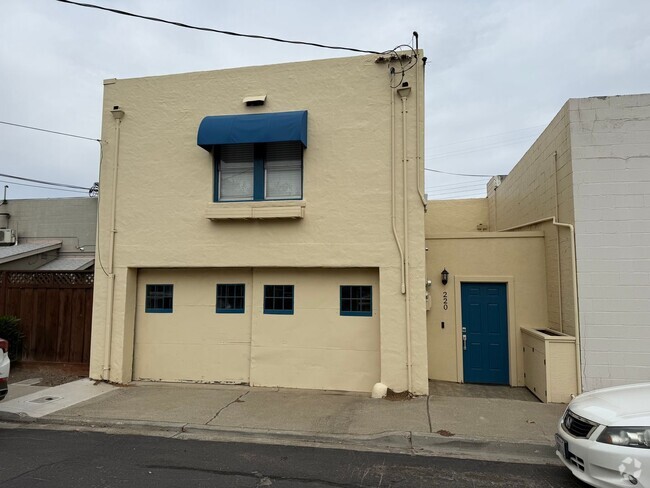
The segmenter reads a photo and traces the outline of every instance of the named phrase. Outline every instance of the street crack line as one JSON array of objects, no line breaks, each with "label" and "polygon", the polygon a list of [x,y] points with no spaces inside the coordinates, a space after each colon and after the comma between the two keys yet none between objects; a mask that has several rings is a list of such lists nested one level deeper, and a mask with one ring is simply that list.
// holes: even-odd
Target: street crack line
[{"label": "street crack line", "polygon": [[30,474],[43,468],[48,468],[54,466],[58,464],[62,464],[68,461],[68,459],[62,460],[37,466],[13,477],[2,481],[3,483],[7,483],[18,479]]},{"label": "street crack line", "polygon": [[249,478],[260,479],[266,478],[273,481],[283,481],[298,482],[306,484],[317,484],[340,488],[359,488],[361,485],[354,483],[338,482],[321,479],[311,478],[292,477],[277,475],[264,475],[256,471],[252,472],[238,471],[233,471],[182,466],[158,465],[147,465],[146,468],[151,469],[187,471],[199,472],[209,474],[228,476],[237,476]]},{"label": "street crack line", "polygon": [[204,424],[206,425],[210,424],[210,422],[214,421],[219,415],[221,412],[233,404],[241,401],[242,398],[247,395],[250,391],[250,390],[245,392],[241,395],[217,411],[217,413],[208,421]]}]

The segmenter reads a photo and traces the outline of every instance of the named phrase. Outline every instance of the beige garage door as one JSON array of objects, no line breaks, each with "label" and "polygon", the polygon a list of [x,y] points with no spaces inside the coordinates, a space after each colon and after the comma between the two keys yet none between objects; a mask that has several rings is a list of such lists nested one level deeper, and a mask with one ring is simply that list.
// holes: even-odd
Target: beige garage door
[{"label": "beige garage door", "polygon": [[[223,269],[191,270],[171,269],[139,270],[138,281],[133,378],[138,379],[173,381],[226,382],[249,383],[251,314],[250,294],[252,273],[250,269],[227,270]],[[246,291],[244,313],[216,313],[216,284],[243,284]],[[171,312],[164,308],[165,303],[149,303],[155,307],[147,311],[147,285],[173,285],[173,302]],[[166,289],[159,288],[152,292],[160,296]]]},{"label": "beige garage door", "polygon": [[[355,391],[369,391],[380,377],[379,340],[379,302],[378,273],[376,269],[276,269],[255,269],[253,281],[253,293],[255,297],[263,297],[265,285],[294,285],[294,312],[290,315],[276,315],[265,313],[263,300],[255,300],[253,309],[251,383],[255,385]],[[341,316],[341,285],[372,286],[372,316]]]},{"label": "beige garage door", "polygon": [[[151,380],[248,383],[254,385],[356,391],[369,391],[380,378],[379,337],[379,285],[377,269],[257,269],[155,270],[139,270],[138,283],[133,378]],[[241,284],[245,289],[244,307],[242,313],[216,313],[216,284]],[[346,315],[341,308],[341,286],[371,290],[372,300],[371,310],[368,314]],[[290,313],[273,313],[265,308],[266,286],[288,286],[293,294]],[[173,294],[173,303],[164,301]]]}]

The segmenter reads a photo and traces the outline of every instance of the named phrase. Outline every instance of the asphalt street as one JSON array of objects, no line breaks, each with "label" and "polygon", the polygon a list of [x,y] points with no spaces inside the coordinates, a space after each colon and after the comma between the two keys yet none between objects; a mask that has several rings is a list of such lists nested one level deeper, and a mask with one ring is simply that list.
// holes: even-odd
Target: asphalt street
[{"label": "asphalt street", "polygon": [[353,451],[348,450],[239,443],[211,442],[156,437],[22,428],[0,429],[0,485],[4,488],[28,487],[32,488],[151,487],[312,487],[486,487],[587,487],[573,478],[564,467],[491,462],[397,454]]}]

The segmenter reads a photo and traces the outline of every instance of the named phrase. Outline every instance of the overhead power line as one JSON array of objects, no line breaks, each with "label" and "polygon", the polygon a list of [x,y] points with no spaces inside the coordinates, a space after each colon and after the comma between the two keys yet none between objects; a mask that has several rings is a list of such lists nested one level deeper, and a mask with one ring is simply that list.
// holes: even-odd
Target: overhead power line
[{"label": "overhead power line", "polygon": [[471,142],[480,141],[497,137],[526,131],[535,130],[546,127],[545,125],[538,125],[540,126],[535,126],[523,128],[505,132],[497,133],[469,139],[447,143],[441,144],[435,144],[433,147],[437,149],[454,145],[465,144]]},{"label": "overhead power line", "polygon": [[79,190],[83,190],[87,192],[91,189],[90,188],[73,185],[46,181],[17,176],[10,175],[6,174],[1,174],[0,172],[0,177],[2,177],[14,179],[47,185],[59,187],[69,188]]},{"label": "overhead power line", "polygon": [[450,172],[428,168],[424,167],[425,171],[428,171],[436,173],[443,174],[458,176],[469,177],[479,177],[490,178],[495,175],[489,175],[469,174]]},{"label": "overhead power line", "polygon": [[302,45],[334,50],[341,50],[369,54],[383,54],[387,53],[371,50],[367,50],[342,46],[335,46],[312,42],[296,40],[291,40],[268,36],[242,33],[212,28],[197,26],[175,21],[168,20],[156,17],[137,14],[126,11],[87,3],[77,2],[70,0],[57,0],[58,2],[89,8],[96,9],[126,16],[167,24],[189,29],[226,35],[240,37],[265,40],[289,44]]},{"label": "overhead power line", "polygon": [[100,142],[102,141],[100,139],[92,138],[84,136],[68,133],[62,132],[41,128],[19,124],[5,121],[0,121],[0,124],[2,124],[22,128],[33,130],[65,136],[93,141]]},{"label": "overhead power line", "polygon": [[37,185],[34,185],[3,180],[0,180],[0,183],[8,183],[12,185],[16,185],[28,187],[38,188],[45,189],[53,191],[57,191],[77,193],[85,194],[87,191],[76,190],[60,188]]}]

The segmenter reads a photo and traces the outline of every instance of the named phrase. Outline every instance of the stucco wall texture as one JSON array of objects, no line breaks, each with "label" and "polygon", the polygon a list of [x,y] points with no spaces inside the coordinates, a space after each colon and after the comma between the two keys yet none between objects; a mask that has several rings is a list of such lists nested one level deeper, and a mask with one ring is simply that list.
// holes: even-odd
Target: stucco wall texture
[{"label": "stucco wall texture", "polygon": [[[461,282],[485,282],[506,283],[508,288],[508,339],[510,382],[511,386],[524,386],[523,357],[521,353],[521,328],[545,328],[548,322],[545,289],[546,285],[545,268],[544,237],[541,232],[523,232],[501,233],[475,231],[472,233],[427,235],[427,265],[428,275],[433,277],[431,289],[431,308],[428,313],[429,378],[446,381],[463,382],[461,334],[462,321],[459,290]],[[443,268],[450,272],[448,285],[442,285],[439,274]],[[445,310],[443,293],[447,293],[448,305]]]},{"label": "stucco wall texture", "polygon": [[482,224],[487,227],[489,223],[488,208],[487,202],[485,198],[475,199],[433,200],[428,201],[428,210],[425,219],[425,232],[427,236],[440,233],[469,232],[474,232],[478,230],[477,227]]},{"label": "stucco wall texture", "polygon": [[[115,292],[111,338],[106,337],[108,282],[100,271],[96,278],[90,377],[102,377],[105,345],[111,343],[110,380],[123,383],[132,380],[133,341],[138,335],[138,270],[153,268],[158,273],[170,268],[199,269],[229,268],[252,269],[282,268],[295,271],[304,268],[330,270],[344,268],[374,269],[378,280],[379,379],[398,392],[408,389],[405,297],[401,290],[400,257],[391,226],[391,150],[396,156],[395,194],[396,226],[400,240],[408,245],[412,365],[412,391],[419,394],[428,392],[425,312],[424,209],[415,185],[423,180],[421,161],[416,160],[416,113],[419,117],[419,155],[423,155],[423,98],[421,64],[406,73],[405,80],[413,89],[407,100],[407,181],[408,235],[403,236],[402,147],[401,100],[390,87],[389,65],[375,62],[376,56],[357,57],[105,82],[103,121],[104,160],[102,165],[99,245],[104,266],[109,256],[111,205],[115,203]],[[308,146],[304,152],[304,218],[263,220],[208,220],[205,215],[213,200],[213,167],[211,155],[196,145],[197,128],[204,116],[288,111],[308,110]],[[264,359],[269,367],[286,363],[286,355],[309,357],[302,343],[292,349],[266,353]],[[116,122],[109,111],[118,105],[126,112],[120,126],[118,183],[112,177],[116,156]],[[295,386],[288,370],[284,378],[260,376],[260,385]],[[243,97],[267,94],[265,106],[245,107]],[[391,146],[391,96],[395,104],[395,146]],[[315,344],[319,342],[318,327],[309,327],[309,336]],[[117,185],[115,201],[105,197]],[[317,381],[299,386],[321,388]],[[287,320],[284,334],[296,326]],[[319,294],[313,286],[307,294]]]}]

